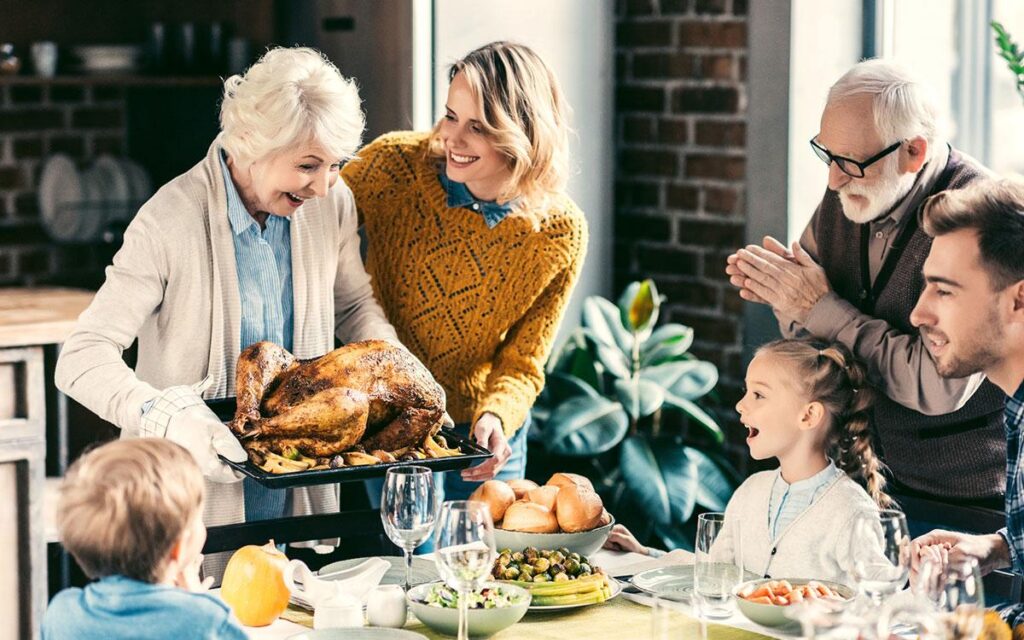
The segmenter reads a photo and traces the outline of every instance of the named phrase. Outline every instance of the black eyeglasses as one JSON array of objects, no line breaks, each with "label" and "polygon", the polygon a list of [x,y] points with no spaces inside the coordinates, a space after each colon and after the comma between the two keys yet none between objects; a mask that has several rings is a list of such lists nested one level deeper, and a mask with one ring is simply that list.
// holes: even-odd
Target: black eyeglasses
[{"label": "black eyeglasses", "polygon": [[875,155],[862,162],[833,154],[813,138],[809,142],[816,155],[827,165],[831,165],[834,161],[842,172],[854,178],[860,178],[864,177],[866,168],[893,152],[901,146],[902,141],[896,142]]}]

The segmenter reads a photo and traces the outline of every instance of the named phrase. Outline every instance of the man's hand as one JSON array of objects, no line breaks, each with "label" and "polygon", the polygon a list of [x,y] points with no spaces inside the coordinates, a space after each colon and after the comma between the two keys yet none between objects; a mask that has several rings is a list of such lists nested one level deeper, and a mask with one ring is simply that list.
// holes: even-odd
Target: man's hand
[{"label": "man's hand", "polygon": [[505,435],[500,418],[492,413],[483,413],[472,428],[472,434],[477,443],[491,451],[494,455],[480,465],[463,470],[460,475],[464,481],[473,482],[482,482],[493,479],[508,461],[512,453],[511,448]]},{"label": "man's hand", "polygon": [[[742,272],[737,265],[739,258],[738,253],[734,253],[727,256],[726,274],[730,276],[729,280],[732,285],[738,288],[740,297],[748,301],[763,304],[769,304],[765,300],[761,298],[748,289],[743,286],[746,277]],[[764,243],[764,248],[790,261],[794,260],[792,253],[787,247],[771,236],[766,236],[763,241]]]},{"label": "man's hand", "polygon": [[831,290],[827,277],[824,271],[796,241],[789,252],[776,240],[767,236],[764,247],[750,245],[729,257],[727,268],[732,283],[741,288],[741,297],[748,300],[768,304],[781,314],[804,324],[810,311],[819,300]]},{"label": "man's hand", "polygon": [[981,573],[985,575],[996,569],[1009,566],[1011,562],[1009,549],[1003,536],[999,534],[976,535],[940,530],[935,530],[914,540],[912,544],[911,563],[913,572],[917,572],[923,557],[930,556],[933,561],[941,562],[943,567],[951,563],[955,564],[967,558],[974,558],[978,562]]}]

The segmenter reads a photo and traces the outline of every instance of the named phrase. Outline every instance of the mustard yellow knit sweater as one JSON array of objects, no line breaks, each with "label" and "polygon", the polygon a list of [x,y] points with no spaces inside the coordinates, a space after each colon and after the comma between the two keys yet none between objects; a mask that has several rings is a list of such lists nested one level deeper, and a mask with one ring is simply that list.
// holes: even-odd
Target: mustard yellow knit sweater
[{"label": "mustard yellow knit sweater", "polygon": [[490,230],[480,214],[465,208],[449,208],[436,164],[426,157],[427,133],[399,132],[384,135],[362,149],[341,173],[353,191],[368,241],[367,266],[376,296],[403,343],[426,365],[447,392],[448,411],[456,422],[474,422],[484,411],[497,415],[509,436],[522,425],[544,383],[544,365],[585,256],[588,229],[582,211],[566,196],[560,196],[534,223],[529,216],[514,212]]}]

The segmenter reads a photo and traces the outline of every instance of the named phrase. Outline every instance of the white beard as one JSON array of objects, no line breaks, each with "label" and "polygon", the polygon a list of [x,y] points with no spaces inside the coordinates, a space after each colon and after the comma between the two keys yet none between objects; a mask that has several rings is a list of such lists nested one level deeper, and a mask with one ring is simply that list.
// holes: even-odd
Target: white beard
[{"label": "white beard", "polygon": [[[871,222],[887,213],[909,193],[918,174],[911,173],[898,173],[898,159],[895,155],[884,160],[883,174],[873,186],[866,187],[855,178],[838,191],[845,216],[854,223],[861,224]],[[860,196],[866,199],[866,203],[861,204],[851,199],[853,195]]]}]

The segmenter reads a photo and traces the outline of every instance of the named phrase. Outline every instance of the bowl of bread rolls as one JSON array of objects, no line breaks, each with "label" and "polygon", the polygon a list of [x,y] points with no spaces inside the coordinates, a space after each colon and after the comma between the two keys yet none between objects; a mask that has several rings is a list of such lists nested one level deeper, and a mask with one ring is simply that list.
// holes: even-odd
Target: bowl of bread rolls
[{"label": "bowl of bread rolls", "polygon": [[588,556],[602,547],[614,523],[612,516],[604,509],[602,501],[586,477],[569,473],[556,473],[543,486],[529,480],[489,481],[479,486],[468,499],[485,503],[490,511],[495,524],[495,543],[497,548],[520,550],[529,547],[540,549],[566,549]]}]

